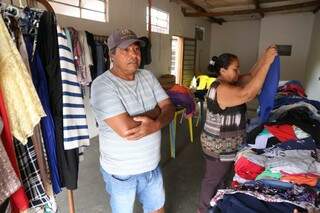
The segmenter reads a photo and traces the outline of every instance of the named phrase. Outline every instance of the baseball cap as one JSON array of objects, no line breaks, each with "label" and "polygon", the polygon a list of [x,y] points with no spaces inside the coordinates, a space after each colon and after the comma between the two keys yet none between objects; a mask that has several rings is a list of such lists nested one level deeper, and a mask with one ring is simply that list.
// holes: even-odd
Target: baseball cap
[{"label": "baseball cap", "polygon": [[117,30],[111,33],[111,34],[108,38],[107,43],[109,50],[111,50],[118,47],[121,48],[125,49],[126,48],[130,45],[136,42],[139,42],[140,47],[141,47],[145,46],[145,42],[139,39],[138,38],[136,34],[132,31],[128,29],[120,29],[122,30]]}]

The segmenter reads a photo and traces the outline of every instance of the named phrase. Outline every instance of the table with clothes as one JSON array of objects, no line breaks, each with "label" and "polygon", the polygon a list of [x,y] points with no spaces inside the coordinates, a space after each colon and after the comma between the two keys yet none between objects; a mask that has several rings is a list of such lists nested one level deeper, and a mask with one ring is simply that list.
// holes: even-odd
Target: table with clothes
[{"label": "table with clothes", "polygon": [[320,212],[319,208],[320,170],[320,102],[315,100],[308,99],[300,82],[296,81],[288,81],[278,87],[274,100],[274,106],[266,121],[257,124],[248,132],[245,146],[237,155],[234,166],[235,173],[230,189],[220,189],[212,199],[210,203],[212,207],[211,212],[292,212],[296,210],[300,212],[307,212],[311,210],[314,212]]}]

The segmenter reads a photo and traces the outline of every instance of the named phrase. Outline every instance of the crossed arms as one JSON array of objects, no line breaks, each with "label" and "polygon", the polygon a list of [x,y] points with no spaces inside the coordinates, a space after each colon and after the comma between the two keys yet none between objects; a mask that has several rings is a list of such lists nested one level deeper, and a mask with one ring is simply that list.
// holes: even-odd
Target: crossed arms
[{"label": "crossed arms", "polygon": [[153,133],[159,130],[163,127],[167,125],[172,119],[174,114],[175,108],[171,102],[169,98],[162,101],[156,105],[154,109],[137,116],[132,117],[127,113],[123,113],[110,118],[104,120],[118,135],[129,140],[137,140],[148,135]]}]

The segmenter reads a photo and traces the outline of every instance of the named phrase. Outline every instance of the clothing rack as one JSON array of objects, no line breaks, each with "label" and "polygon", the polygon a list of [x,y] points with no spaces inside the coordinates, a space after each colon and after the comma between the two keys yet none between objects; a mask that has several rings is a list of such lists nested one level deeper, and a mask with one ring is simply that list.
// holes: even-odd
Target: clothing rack
[{"label": "clothing rack", "polygon": [[[47,11],[55,13],[53,8],[47,0],[26,0],[27,4],[27,6],[35,7],[38,5],[35,3],[39,3],[44,6]],[[73,190],[69,190],[68,188],[67,192],[68,200],[69,212],[71,213],[75,213],[74,201]],[[23,7],[21,0],[19,0],[19,6],[20,8]],[[13,5],[14,7],[13,0],[10,0],[12,6]],[[102,37],[101,35],[100,37]]]}]

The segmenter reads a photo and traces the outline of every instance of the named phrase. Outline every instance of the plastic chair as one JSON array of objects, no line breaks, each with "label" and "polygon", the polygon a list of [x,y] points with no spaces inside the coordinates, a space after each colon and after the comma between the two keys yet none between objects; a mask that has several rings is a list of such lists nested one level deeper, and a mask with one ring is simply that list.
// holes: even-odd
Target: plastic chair
[{"label": "plastic chair", "polygon": [[[179,107],[178,109],[177,107],[174,116],[174,118],[169,125],[170,143],[170,149],[171,157],[174,158],[175,158],[175,147],[176,131],[176,127],[177,119],[178,115],[183,115],[185,112],[185,108],[183,108]],[[187,117],[189,130],[190,142],[193,143],[193,130],[192,121],[192,117],[189,117],[188,119]]]},{"label": "plastic chair", "polygon": [[198,75],[196,79],[197,85],[196,90],[208,90],[213,82],[217,79],[213,77],[209,77],[208,75],[199,75],[199,77]]}]

